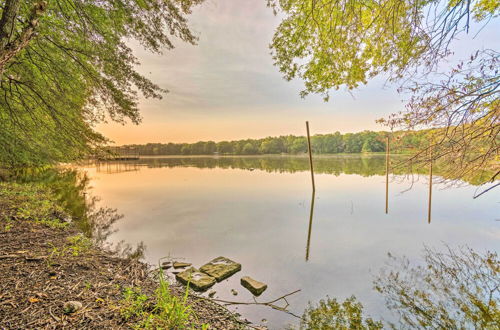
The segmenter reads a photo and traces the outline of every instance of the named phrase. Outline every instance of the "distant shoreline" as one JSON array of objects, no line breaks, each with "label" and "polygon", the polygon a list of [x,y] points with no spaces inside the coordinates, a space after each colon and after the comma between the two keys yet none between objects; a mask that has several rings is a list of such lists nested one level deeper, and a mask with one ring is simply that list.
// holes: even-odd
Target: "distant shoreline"
[{"label": "distant shoreline", "polygon": [[[244,155],[230,154],[216,155],[210,154],[188,155],[137,155],[137,157],[142,158],[255,158],[264,157],[269,158],[273,157],[280,158],[284,157],[301,158],[307,158],[308,154],[262,154]],[[385,156],[385,152],[375,152],[371,153],[346,153],[324,154],[313,154],[313,158],[324,158],[347,157],[360,157]],[[390,156],[402,156],[411,155],[411,153],[391,153]]]}]

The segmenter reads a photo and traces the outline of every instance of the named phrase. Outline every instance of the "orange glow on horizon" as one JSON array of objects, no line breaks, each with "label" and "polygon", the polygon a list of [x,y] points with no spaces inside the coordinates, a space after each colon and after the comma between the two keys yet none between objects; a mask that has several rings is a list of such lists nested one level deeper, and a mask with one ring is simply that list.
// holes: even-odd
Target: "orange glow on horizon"
[{"label": "orange glow on horizon", "polygon": [[342,133],[355,132],[366,130],[385,130],[382,126],[375,123],[375,118],[364,115],[337,116],[333,114],[329,115],[308,115],[305,111],[302,116],[295,115],[282,118],[277,116],[261,116],[257,115],[253,118],[226,118],[222,120],[218,118],[206,118],[195,120],[180,119],[166,120],[161,120],[144,119],[142,123],[138,125],[129,124],[123,125],[115,123],[101,124],[96,129],[117,144],[115,145],[130,144],[161,143],[191,143],[199,141],[210,141],[237,140],[251,138],[263,138],[269,136],[290,135],[305,135],[305,121],[309,119],[312,134],[324,134],[338,131]]}]

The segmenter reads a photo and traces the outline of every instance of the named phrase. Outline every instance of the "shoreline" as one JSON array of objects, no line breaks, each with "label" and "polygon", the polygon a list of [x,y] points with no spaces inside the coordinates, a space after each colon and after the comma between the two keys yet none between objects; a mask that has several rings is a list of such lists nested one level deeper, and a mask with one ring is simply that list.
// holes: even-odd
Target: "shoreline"
[{"label": "shoreline", "polygon": [[[173,159],[182,158],[288,158],[286,157],[295,158],[307,158],[309,157],[307,153],[302,154],[219,154],[221,155],[213,154],[207,154],[185,155],[137,155],[138,159],[163,158],[175,158]],[[317,154],[313,153],[313,158],[325,158],[348,157],[365,157],[380,156],[384,156],[387,154],[384,152],[373,152],[371,153],[345,153],[323,154]],[[406,156],[411,155],[411,153],[391,153],[390,156]],[[106,160],[100,160],[103,162],[110,161],[114,161],[114,159],[110,159]],[[93,159],[87,159],[90,160],[95,160]]]},{"label": "shoreline", "polygon": [[[158,296],[161,281],[158,277],[160,271],[141,261],[136,256],[122,257],[99,246],[84,235],[75,223],[68,223],[68,216],[50,195],[48,188],[33,184],[0,183],[0,269],[2,277],[0,284],[0,328],[57,328],[64,327],[89,329],[100,328],[155,328],[162,326],[174,328],[205,329],[246,329],[248,322],[219,304],[197,296],[190,291],[185,299],[185,287],[169,282],[167,292]],[[179,320],[162,320],[161,302],[166,299],[180,310],[187,308],[188,313],[179,313]],[[70,310],[74,304],[75,310]]]}]

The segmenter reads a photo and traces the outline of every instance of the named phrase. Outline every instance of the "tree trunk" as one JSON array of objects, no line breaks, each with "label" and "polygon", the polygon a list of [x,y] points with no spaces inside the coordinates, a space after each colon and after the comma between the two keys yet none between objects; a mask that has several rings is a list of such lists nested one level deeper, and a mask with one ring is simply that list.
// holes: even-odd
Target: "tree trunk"
[{"label": "tree trunk", "polygon": [[29,41],[33,38],[39,19],[45,12],[47,4],[44,0],[34,4],[33,8],[22,29],[18,36],[14,36],[16,19],[18,15],[20,4],[20,0],[7,0],[0,21],[0,77],[3,72],[7,63],[29,44]]},{"label": "tree trunk", "polygon": [[7,0],[4,7],[0,21],[0,51],[2,51],[6,48],[9,43],[14,31],[16,17],[17,17],[20,5],[20,0]]}]

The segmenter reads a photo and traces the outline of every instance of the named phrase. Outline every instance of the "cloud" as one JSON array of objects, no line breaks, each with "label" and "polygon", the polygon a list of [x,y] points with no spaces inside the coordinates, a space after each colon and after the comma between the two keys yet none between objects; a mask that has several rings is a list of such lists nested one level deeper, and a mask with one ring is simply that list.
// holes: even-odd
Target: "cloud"
[{"label": "cloud", "polygon": [[[397,94],[395,86],[386,87],[384,77],[378,77],[354,92],[354,97],[345,91],[334,92],[329,103],[323,102],[320,96],[313,95],[301,100],[299,93],[303,86],[301,81],[285,81],[273,63],[268,46],[280,18],[274,16],[264,0],[208,0],[194,10],[189,19],[191,27],[199,38],[197,46],[175,41],[176,48],[161,55],[148,53],[135,42],[130,43],[141,63],[138,70],[162,87],[171,91],[161,100],[140,100],[141,113],[144,119],[142,125],[133,127],[110,124],[98,126],[100,130],[118,143],[215,140],[295,133],[300,133],[305,120],[311,121],[311,125],[322,132],[339,130],[343,132],[382,128],[374,124],[374,120],[402,109],[401,96]],[[488,39],[474,39],[469,36],[457,44],[457,51],[462,54],[469,49],[467,39],[477,48]],[[491,30],[484,32],[486,36],[491,36]]]}]

